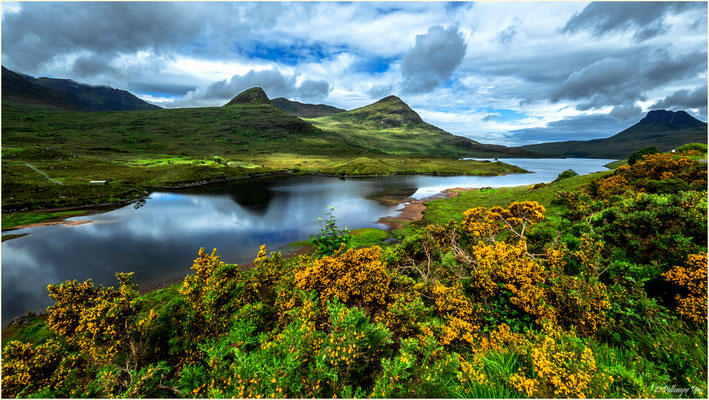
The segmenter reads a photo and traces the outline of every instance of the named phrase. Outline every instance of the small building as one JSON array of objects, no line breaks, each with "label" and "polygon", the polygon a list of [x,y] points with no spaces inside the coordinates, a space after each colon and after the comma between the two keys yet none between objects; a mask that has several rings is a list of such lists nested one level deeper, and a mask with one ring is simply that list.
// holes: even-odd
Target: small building
[{"label": "small building", "polygon": [[108,183],[108,181],[106,180],[97,180],[93,181],[90,181],[89,184],[94,185],[107,185]]}]

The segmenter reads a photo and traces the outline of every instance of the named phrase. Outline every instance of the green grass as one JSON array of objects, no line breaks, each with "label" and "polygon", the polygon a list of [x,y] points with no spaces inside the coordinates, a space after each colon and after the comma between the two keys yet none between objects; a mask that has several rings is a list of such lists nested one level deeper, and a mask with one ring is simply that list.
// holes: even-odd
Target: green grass
[{"label": "green grass", "polygon": [[351,246],[357,248],[364,247],[368,247],[373,245],[377,245],[381,244],[381,242],[389,237],[389,234],[385,231],[380,229],[374,228],[360,228],[362,229],[357,229],[350,232],[353,236],[353,238],[351,242]]},{"label": "green grass", "polygon": [[628,163],[627,159],[623,160],[619,160],[606,164],[605,167],[612,169],[616,169],[624,165],[628,165]]},{"label": "green grass", "polygon": [[179,297],[179,290],[182,285],[182,282],[180,282],[158,289],[145,293],[138,297],[136,301],[138,305],[138,307],[142,312],[141,316],[146,316],[151,308],[160,314],[164,313],[170,305],[170,301],[175,298]]},{"label": "green grass", "polygon": [[461,191],[457,197],[448,199],[441,199],[427,202],[423,219],[414,223],[415,226],[422,226],[437,223],[444,223],[452,219],[461,220],[465,210],[475,207],[491,207],[495,206],[508,207],[512,202],[521,201],[537,201],[547,209],[546,217],[551,220],[559,218],[562,208],[551,204],[554,194],[561,190],[569,191],[584,185],[609,172],[599,172],[593,174],[571,177],[533,190],[531,185],[493,189],[488,189],[465,191]]},{"label": "green grass", "polygon": [[12,229],[19,226],[35,223],[58,221],[66,218],[86,214],[87,210],[74,210],[72,211],[48,212],[23,212],[3,214],[2,217],[2,230]]},{"label": "green grass", "polygon": [[46,316],[28,316],[24,324],[14,324],[3,330],[2,335],[2,341],[3,345],[13,340],[29,343],[39,344],[43,343],[53,335],[46,323]]}]

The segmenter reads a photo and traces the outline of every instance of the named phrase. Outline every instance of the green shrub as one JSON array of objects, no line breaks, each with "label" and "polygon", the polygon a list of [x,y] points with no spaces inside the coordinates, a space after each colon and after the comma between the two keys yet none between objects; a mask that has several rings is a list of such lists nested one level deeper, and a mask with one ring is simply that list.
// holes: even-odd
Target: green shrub
[{"label": "green shrub", "polygon": [[334,209],[335,208],[331,207],[327,214],[328,215],[328,219],[324,221],[324,227],[322,223],[322,218],[318,218],[321,222],[321,228],[320,232],[311,236],[309,241],[314,247],[317,254],[322,255],[331,255],[344,245],[346,250],[349,246],[350,242],[352,239],[352,235],[348,232],[347,228],[341,230],[337,227],[335,217],[333,213]]},{"label": "green shrub", "polygon": [[650,154],[660,153],[660,150],[655,146],[651,146],[636,151],[631,154],[628,159],[628,161],[629,165],[633,165],[638,161],[645,155]]}]

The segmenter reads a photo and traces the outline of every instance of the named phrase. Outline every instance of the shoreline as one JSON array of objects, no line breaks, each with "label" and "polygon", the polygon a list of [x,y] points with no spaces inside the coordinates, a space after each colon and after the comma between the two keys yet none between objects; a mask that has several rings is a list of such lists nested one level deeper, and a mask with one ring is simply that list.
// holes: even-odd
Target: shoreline
[{"label": "shoreline", "polygon": [[[46,212],[71,211],[89,208],[118,207],[133,203],[148,198],[150,194],[149,190],[177,190],[230,182],[270,176],[317,176],[337,178],[344,180],[348,178],[371,178],[402,175],[405,176],[439,176],[443,177],[460,176],[483,176],[488,177],[499,176],[503,176],[511,174],[528,174],[533,172],[522,170],[524,172],[507,172],[499,174],[476,174],[454,173],[407,172],[398,172],[379,174],[370,174],[352,175],[332,173],[312,172],[296,172],[293,170],[280,171],[241,176],[223,178],[214,180],[192,182],[176,185],[147,185],[143,187],[144,193],[139,196],[110,203],[92,204],[84,204],[51,208],[19,209],[2,210],[2,214],[24,212],[28,213],[41,211]],[[14,227],[6,230],[20,229]]]},{"label": "shoreline", "polygon": [[435,195],[420,199],[409,198],[397,203],[399,205],[406,203],[402,209],[398,210],[400,214],[393,216],[381,217],[377,222],[387,226],[386,232],[390,233],[394,230],[403,228],[405,224],[421,220],[423,217],[423,213],[427,207],[425,203],[435,200],[442,199],[448,199],[458,197],[460,192],[465,191],[479,190],[479,188],[465,188],[458,187],[446,189]]}]

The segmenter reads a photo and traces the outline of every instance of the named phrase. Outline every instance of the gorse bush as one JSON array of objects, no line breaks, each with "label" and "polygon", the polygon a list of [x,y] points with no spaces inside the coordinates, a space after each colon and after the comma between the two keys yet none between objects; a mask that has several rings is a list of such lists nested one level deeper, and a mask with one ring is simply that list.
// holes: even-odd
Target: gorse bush
[{"label": "gorse bush", "polygon": [[649,146],[651,147],[644,148],[636,151],[631,154],[628,159],[628,163],[629,165],[633,165],[638,161],[644,157],[645,155],[652,154],[660,153],[660,150],[655,146]]},{"label": "gorse bush", "polygon": [[[501,207],[469,207],[458,220],[410,229],[400,242],[348,250],[347,231],[337,229],[332,210],[320,234],[311,239],[317,253],[286,259],[261,247],[251,269],[244,270],[200,249],[191,273],[159,308],[139,296],[129,274],[118,274],[118,288],[71,281],[48,287],[55,304],[48,308],[46,324],[53,334],[37,343],[10,341],[2,348],[2,393],[9,397],[194,397],[202,398],[461,397],[644,397],[677,395],[667,388],[687,388],[695,398],[707,396],[707,344],[706,165],[681,155],[648,154],[633,165],[616,170],[575,191],[558,193],[552,205],[520,200]],[[547,207],[557,207],[557,217],[547,219]]]}]

